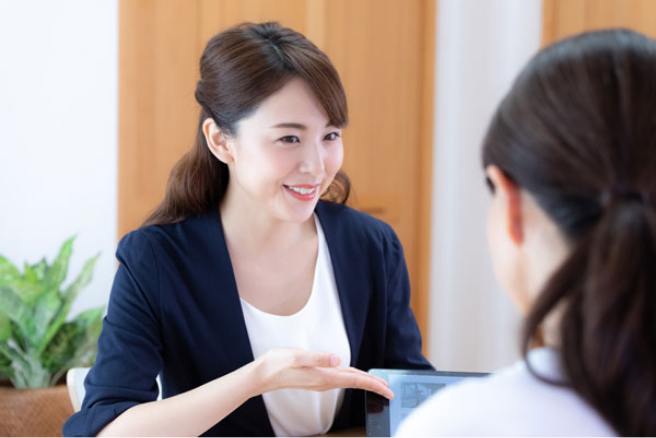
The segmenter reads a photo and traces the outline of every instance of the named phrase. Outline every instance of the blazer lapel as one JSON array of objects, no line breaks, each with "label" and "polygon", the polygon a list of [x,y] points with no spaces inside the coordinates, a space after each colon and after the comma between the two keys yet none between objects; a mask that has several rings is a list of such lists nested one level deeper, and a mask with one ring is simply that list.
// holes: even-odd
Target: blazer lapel
[{"label": "blazer lapel", "polygon": [[351,366],[355,366],[358,361],[367,313],[371,285],[367,272],[366,266],[363,262],[366,258],[366,248],[354,241],[353,232],[344,216],[338,218],[343,205],[336,205],[320,200],[315,210],[321,223],[329,250],[339,296],[342,313],[351,351]]},{"label": "blazer lapel", "polygon": [[[222,225],[220,214],[211,214],[209,228],[211,232],[206,235],[218,248],[216,273],[222,278],[217,278],[215,282],[226,289],[222,294],[221,303],[216,307],[217,313],[217,320],[221,322],[221,326],[226,328],[222,334],[223,340],[222,345],[226,345],[225,362],[229,370],[236,370],[244,365],[254,361],[252,350],[240,301],[232,264],[228,250]],[[231,415],[239,414],[247,416],[252,426],[256,426],[268,428],[272,437],[274,434],[262,396],[258,396],[249,400]]]}]

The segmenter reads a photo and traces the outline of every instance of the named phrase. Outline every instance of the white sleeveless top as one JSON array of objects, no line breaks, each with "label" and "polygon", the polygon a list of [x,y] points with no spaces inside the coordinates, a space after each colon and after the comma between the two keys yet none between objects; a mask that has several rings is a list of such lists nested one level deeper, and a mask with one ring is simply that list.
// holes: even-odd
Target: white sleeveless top
[{"label": "white sleeveless top", "polygon": [[[341,358],[341,366],[350,366],[351,353],[342,315],[338,293],[330,256],[323,231],[315,214],[315,219],[318,241],[318,251],[312,290],[308,301],[301,310],[291,316],[282,316],[265,313],[241,299],[241,304],[251,345],[255,359],[273,348],[300,348],[313,351],[335,353]],[[343,389],[328,390],[323,392],[294,389],[274,390],[262,395],[274,433],[278,436],[302,436],[322,434],[329,430],[341,405],[344,393]]]}]

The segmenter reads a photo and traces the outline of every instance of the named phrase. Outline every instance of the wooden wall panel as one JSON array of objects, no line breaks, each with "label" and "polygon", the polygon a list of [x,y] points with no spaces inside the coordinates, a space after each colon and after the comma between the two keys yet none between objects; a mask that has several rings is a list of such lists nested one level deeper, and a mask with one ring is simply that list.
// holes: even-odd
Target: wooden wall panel
[{"label": "wooden wall panel", "polygon": [[243,21],[257,22],[274,20],[303,33],[329,55],[340,73],[348,97],[351,124],[344,132],[345,161],[344,168],[352,179],[354,190],[352,206],[366,211],[392,224],[403,243],[413,288],[412,305],[423,334],[427,334],[428,318],[432,132],[433,108],[435,0],[120,0],[119,69],[119,237],[137,227],[162,198],[169,172],[177,159],[193,144],[199,108],[192,97],[198,76],[198,61],[206,42],[219,31]]},{"label": "wooden wall panel", "polygon": [[656,1],[650,0],[544,0],[543,29],[543,46],[552,42],[584,31],[612,27],[626,27],[646,34],[656,39]]},{"label": "wooden wall panel", "polygon": [[199,0],[199,11],[201,18],[199,30],[199,36],[202,47],[213,36],[225,28],[244,21],[256,22],[273,21],[279,21],[284,25],[305,34],[307,23],[306,14],[308,1],[301,0]]},{"label": "wooden wall panel", "polygon": [[424,127],[421,123],[424,69],[433,63],[434,57],[424,58],[423,48],[426,28],[422,20],[426,11],[426,2],[376,1],[331,1],[325,17],[326,22],[331,24],[323,48],[331,58],[342,76],[349,100],[351,125],[344,133],[345,155],[344,168],[354,183],[354,206],[379,217],[394,226],[404,246],[413,288],[413,307],[423,328],[427,327],[428,289],[420,290],[419,269],[420,246],[429,246],[429,238],[420,236],[419,227],[419,214],[421,179],[421,134]]},{"label": "wooden wall panel", "polygon": [[195,8],[190,8],[187,0],[120,1],[119,14],[119,84],[118,217],[119,237],[138,226],[163,197],[168,176],[172,167],[177,160],[191,145],[194,137],[198,114],[198,108],[193,95],[198,76],[199,45],[197,36],[198,16]]}]

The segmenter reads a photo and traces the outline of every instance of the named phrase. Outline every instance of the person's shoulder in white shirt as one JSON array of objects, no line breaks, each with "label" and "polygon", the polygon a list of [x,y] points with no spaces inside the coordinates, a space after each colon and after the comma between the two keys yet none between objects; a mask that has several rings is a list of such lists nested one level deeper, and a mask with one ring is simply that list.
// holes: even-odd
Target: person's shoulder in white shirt
[{"label": "person's shoulder in white shirt", "polygon": [[[415,410],[399,427],[396,436],[616,436],[615,432],[598,413],[570,388],[550,384],[540,380],[530,373],[526,363],[522,360],[492,376],[481,379],[470,379],[442,390]],[[547,349],[540,349],[530,352],[528,359],[538,374],[557,381],[562,381],[557,352]]]}]

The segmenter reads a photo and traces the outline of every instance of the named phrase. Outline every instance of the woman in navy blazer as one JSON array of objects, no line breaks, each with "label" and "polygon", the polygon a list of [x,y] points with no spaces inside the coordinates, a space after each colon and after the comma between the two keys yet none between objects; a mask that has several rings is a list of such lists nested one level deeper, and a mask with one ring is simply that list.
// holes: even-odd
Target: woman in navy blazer
[{"label": "woman in navy blazer", "polygon": [[[262,395],[275,389],[292,388],[320,391],[348,387],[336,409],[332,429],[363,425],[364,417],[363,388],[391,397],[387,384],[363,371],[374,367],[432,369],[421,353],[421,337],[409,304],[409,281],[401,245],[390,225],[342,205],[350,191],[347,177],[339,172],[343,155],[340,133],[347,121],[346,100],[337,72],[324,54],[301,35],[276,23],[239,25],[212,38],[201,59],[201,78],[195,95],[202,107],[196,146],[174,167],[164,201],[141,228],[123,237],[116,252],[119,263],[100,340],[97,360],[85,382],[86,393],[81,411],[72,416],[64,427],[64,435],[156,435],[269,436],[275,434]],[[341,367],[335,354],[279,347],[255,358],[242,307],[243,300],[282,316],[298,312],[314,293],[311,279],[318,256],[316,218],[325,236],[350,355],[350,366]],[[289,246],[288,259],[274,260],[250,276],[249,263],[267,259],[267,240],[281,237],[272,251]],[[309,274],[310,282],[295,281],[277,289],[272,285]],[[161,375],[163,400],[157,401],[156,375]],[[274,269],[284,265],[284,273]],[[324,330],[336,329],[329,323]]]}]

